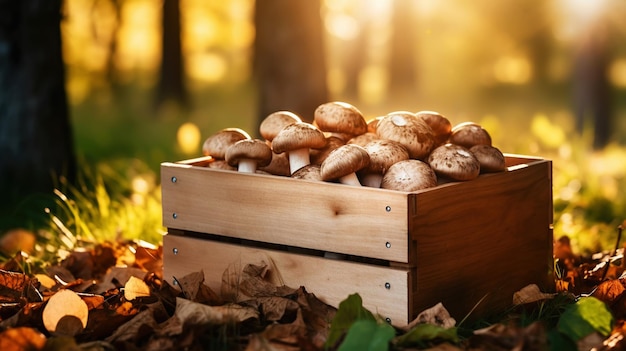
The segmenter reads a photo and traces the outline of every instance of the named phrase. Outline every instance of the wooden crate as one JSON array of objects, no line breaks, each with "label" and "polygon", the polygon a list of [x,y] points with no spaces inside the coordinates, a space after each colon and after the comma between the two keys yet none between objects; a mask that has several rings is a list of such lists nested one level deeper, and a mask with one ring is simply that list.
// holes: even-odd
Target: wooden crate
[{"label": "wooden crate", "polygon": [[[164,238],[164,277],[170,282],[188,273],[203,269],[208,286],[220,291],[222,273],[230,264],[262,259],[273,264],[286,285],[293,287],[303,286],[327,303],[336,306],[351,293],[360,293],[366,307],[398,325],[407,324],[422,310],[441,301],[458,321],[475,308],[470,320],[510,306],[513,293],[528,284],[533,283],[548,291],[553,290],[552,261],[552,164],[550,160],[518,155],[506,155],[507,172],[482,175],[472,181],[448,183],[417,192],[404,192],[293,179],[284,177],[219,170],[206,167],[209,157],[161,165],[163,208],[163,221],[169,232]],[[341,258],[324,258],[332,253]]]}]

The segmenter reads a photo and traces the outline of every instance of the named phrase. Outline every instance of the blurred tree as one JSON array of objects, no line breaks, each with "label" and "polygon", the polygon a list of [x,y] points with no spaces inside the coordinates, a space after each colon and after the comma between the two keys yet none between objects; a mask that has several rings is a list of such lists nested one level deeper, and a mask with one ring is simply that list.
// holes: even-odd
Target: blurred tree
[{"label": "blurred tree", "polygon": [[415,89],[416,84],[416,65],[415,42],[416,44],[415,12],[413,8],[414,0],[394,0],[393,5],[391,45],[391,54],[389,59],[390,81],[390,87],[398,91]]},{"label": "blurred tree", "polygon": [[73,151],[73,138],[69,120],[65,87],[64,67],[62,58],[60,25],[62,0],[0,0],[0,192],[3,196],[3,203],[17,200],[26,195],[41,192],[51,193],[53,189],[53,176],[65,176],[73,178],[75,171],[75,159]]},{"label": "blurred tree", "polygon": [[162,23],[162,59],[160,69],[160,77],[156,101],[157,107],[164,103],[173,102],[182,107],[187,107],[188,101],[188,96],[184,81],[184,67],[182,55],[181,33],[180,12],[180,5],[179,0],[163,0]]},{"label": "blurred tree", "polygon": [[324,56],[322,23],[320,13],[320,0],[299,1],[287,0],[265,0],[256,2],[254,17],[256,29],[254,67],[259,93],[259,107],[258,118],[259,122],[271,113],[280,110],[289,110],[297,114],[304,120],[311,121],[316,107],[328,100],[326,81],[326,68]]}]

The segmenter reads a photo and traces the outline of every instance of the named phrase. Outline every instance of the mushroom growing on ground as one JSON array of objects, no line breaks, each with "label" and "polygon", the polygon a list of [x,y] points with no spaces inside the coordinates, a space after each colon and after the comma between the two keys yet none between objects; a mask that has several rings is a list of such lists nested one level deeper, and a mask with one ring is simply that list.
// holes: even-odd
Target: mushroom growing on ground
[{"label": "mushroom growing on ground", "polygon": [[438,175],[455,180],[464,181],[476,178],[480,172],[480,164],[477,158],[467,149],[459,145],[451,144],[444,144],[434,149],[428,158],[428,162],[432,168]]},{"label": "mushroom growing on ground", "polygon": [[267,141],[271,142],[278,133],[287,125],[299,122],[302,122],[301,118],[297,115],[289,111],[278,111],[271,114],[264,118],[259,127],[259,131],[261,136]]},{"label": "mushroom growing on ground", "polygon": [[497,148],[493,146],[480,144],[482,145],[476,145],[470,148],[469,150],[478,160],[480,164],[480,171],[484,173],[489,172],[498,172],[506,170],[505,158],[502,152]]},{"label": "mushroom growing on ground", "polygon": [[324,132],[328,132],[340,138],[345,142],[355,136],[367,132],[367,124],[362,114],[357,108],[350,104],[343,102],[330,102],[319,105],[314,112],[314,123],[318,128]]},{"label": "mushroom growing on ground", "polygon": [[391,165],[383,177],[381,184],[381,188],[385,189],[410,192],[437,186],[437,178],[435,173],[431,167],[423,161],[410,159],[397,162]]},{"label": "mushroom growing on ground", "polygon": [[446,142],[451,134],[452,126],[450,121],[446,117],[442,115],[437,112],[431,111],[420,111],[416,113],[417,117],[423,120],[430,126],[433,131],[435,142],[437,146],[446,143]]},{"label": "mushroom growing on ground", "polygon": [[369,142],[363,147],[368,153],[370,157],[370,161],[369,165],[358,172],[362,184],[366,186],[378,188],[380,187],[383,176],[392,165],[400,161],[409,159],[409,154],[405,147],[399,143],[391,140],[380,139]]},{"label": "mushroom growing on ground", "polygon": [[349,185],[362,186],[355,172],[367,166],[370,162],[368,153],[363,147],[353,144],[346,144],[332,151],[321,165],[320,171],[322,180],[326,181],[338,179],[340,183]]},{"label": "mushroom growing on ground", "polygon": [[415,114],[405,111],[397,111],[389,114],[379,120],[376,131],[378,135],[381,139],[386,139],[398,142],[406,147],[410,157],[414,159],[423,159],[427,157],[435,145],[435,141],[432,128],[421,119],[417,118]]},{"label": "mushroom growing on ground", "polygon": [[272,152],[268,145],[264,141],[257,139],[245,139],[237,142],[227,148],[225,158],[229,165],[238,167],[238,172],[247,173],[255,173],[258,166],[266,166],[271,162],[272,156]]},{"label": "mushroom growing on ground", "polygon": [[310,163],[310,159],[309,148],[317,149],[326,146],[326,139],[323,132],[313,125],[305,122],[298,122],[286,126],[276,135],[272,142],[272,148],[274,152],[279,153],[288,152],[290,171],[291,175],[300,168]]},{"label": "mushroom growing on ground", "polygon": [[475,145],[491,145],[492,141],[491,137],[487,131],[478,124],[473,122],[463,122],[453,127],[452,132],[449,138],[449,143],[459,145],[469,149],[470,148]]}]

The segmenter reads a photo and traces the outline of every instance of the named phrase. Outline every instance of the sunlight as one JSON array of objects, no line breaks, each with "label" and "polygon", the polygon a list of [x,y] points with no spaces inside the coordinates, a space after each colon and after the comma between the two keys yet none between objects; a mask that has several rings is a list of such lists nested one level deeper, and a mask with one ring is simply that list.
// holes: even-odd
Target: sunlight
[{"label": "sunlight", "polygon": [[359,75],[358,90],[360,99],[369,103],[374,104],[381,102],[386,96],[388,77],[388,73],[385,66],[380,65],[370,65],[362,70]]},{"label": "sunlight", "polygon": [[626,58],[618,58],[611,63],[609,70],[609,78],[612,84],[617,87],[622,88],[626,88]]},{"label": "sunlight", "polygon": [[187,122],[180,126],[177,132],[177,141],[178,145],[182,151],[186,154],[190,155],[196,153],[200,150],[201,133],[198,126],[193,123]]},{"label": "sunlight", "polygon": [[549,118],[545,114],[537,113],[533,118],[531,124],[531,130],[534,136],[543,144],[548,147],[553,148],[557,148],[562,145],[566,141],[566,137],[564,132],[562,128],[555,124],[551,122]]},{"label": "sunlight", "polygon": [[493,68],[493,72],[495,79],[502,83],[516,84],[518,85],[527,83],[531,79],[532,73],[532,68],[530,63],[527,58],[520,56],[504,56],[496,61]]},{"label": "sunlight", "polygon": [[360,26],[357,20],[353,17],[345,14],[337,13],[329,13],[326,17],[324,22],[326,30],[332,35],[338,38],[346,41],[355,39],[359,33],[360,29]]},{"label": "sunlight", "polygon": [[160,56],[158,52],[160,48],[160,26],[158,22],[158,7],[153,3],[149,1],[136,1],[127,3],[123,6],[122,17],[122,25],[119,30],[118,37],[118,41],[119,45],[116,60],[117,67],[122,70],[139,69],[155,69],[160,61]]},{"label": "sunlight", "polygon": [[205,83],[214,83],[223,79],[227,72],[228,64],[225,58],[221,55],[214,53],[203,52],[205,53],[196,53],[188,56],[186,60],[187,73],[192,78]]}]

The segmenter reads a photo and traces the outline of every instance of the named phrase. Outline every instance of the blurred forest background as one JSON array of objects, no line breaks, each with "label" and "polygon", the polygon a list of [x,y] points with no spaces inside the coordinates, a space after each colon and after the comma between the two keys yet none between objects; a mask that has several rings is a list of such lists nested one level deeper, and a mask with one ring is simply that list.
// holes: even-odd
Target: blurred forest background
[{"label": "blurred forest background", "polygon": [[[504,2],[446,0],[325,0],[307,1],[275,0],[63,0],[60,19],[65,81],[73,144],[80,169],[110,192],[115,182],[123,184],[131,206],[150,207],[159,214],[159,163],[200,156],[203,139],[225,127],[239,127],[256,136],[259,120],[271,112],[287,108],[310,120],[317,104],[338,99],[356,105],[368,119],[396,110],[434,110],[446,116],[454,124],[466,121],[480,122],[492,135],[494,145],[504,152],[541,156],[554,160],[555,235],[570,234],[580,246],[603,245],[614,238],[615,227],[626,214],[626,22],[626,3],[620,0],[512,0]],[[29,201],[12,202],[11,220],[3,223],[14,223]],[[107,205],[93,185],[97,205],[93,217]],[[155,196],[150,206],[142,196]],[[158,218],[149,223],[158,228]]]}]

